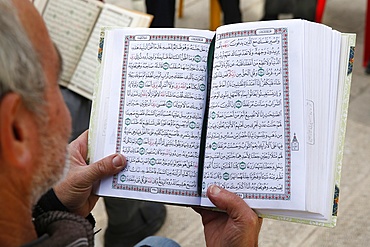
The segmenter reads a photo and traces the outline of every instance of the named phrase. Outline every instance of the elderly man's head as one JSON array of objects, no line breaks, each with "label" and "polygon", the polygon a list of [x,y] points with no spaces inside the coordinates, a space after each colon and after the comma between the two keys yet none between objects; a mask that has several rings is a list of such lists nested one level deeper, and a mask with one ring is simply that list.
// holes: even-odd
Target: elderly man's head
[{"label": "elderly man's head", "polygon": [[45,26],[40,16],[28,0],[0,0],[0,119],[0,163],[2,167],[0,172],[1,180],[6,179],[10,186],[18,185],[10,189],[17,193],[23,193],[30,203],[34,203],[38,197],[60,179],[65,165],[66,147],[70,133],[71,118],[59,90],[58,81],[61,70],[61,62],[56,49],[50,39]]}]

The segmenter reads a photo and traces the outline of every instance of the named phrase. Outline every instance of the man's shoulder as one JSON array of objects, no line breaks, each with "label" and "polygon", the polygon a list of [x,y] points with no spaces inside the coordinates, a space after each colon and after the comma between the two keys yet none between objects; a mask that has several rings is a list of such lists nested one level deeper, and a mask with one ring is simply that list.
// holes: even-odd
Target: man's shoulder
[{"label": "man's shoulder", "polygon": [[94,236],[93,227],[91,223],[86,219],[80,216],[68,212],[62,211],[50,211],[45,213],[44,213],[34,219],[34,225],[39,238],[36,240],[25,245],[23,247],[48,246],[94,246]]}]

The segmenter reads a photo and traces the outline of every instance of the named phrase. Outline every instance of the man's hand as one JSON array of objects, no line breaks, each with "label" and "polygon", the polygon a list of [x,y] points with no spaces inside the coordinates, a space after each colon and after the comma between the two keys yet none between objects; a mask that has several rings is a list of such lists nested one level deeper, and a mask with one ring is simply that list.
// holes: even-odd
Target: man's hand
[{"label": "man's hand", "polygon": [[93,183],[101,179],[106,176],[113,175],[125,168],[126,164],[126,160],[123,155],[117,154],[111,155],[95,163],[88,165],[86,164],[87,152],[88,131],[87,130],[69,145],[70,163],[70,168],[65,178],[54,187],[54,190],[58,198],[69,211],[82,216],[85,217],[89,214],[95,205],[99,197],[92,193],[92,189]]},{"label": "man's hand", "polygon": [[221,210],[226,212],[218,212],[205,209],[193,208],[202,216],[202,220],[204,227],[205,238],[207,246],[214,247],[218,246],[221,247],[241,247],[258,246],[258,237],[262,224],[262,218],[259,218],[255,212],[239,197],[233,193],[214,185],[213,185],[208,188],[207,195],[212,202]]}]

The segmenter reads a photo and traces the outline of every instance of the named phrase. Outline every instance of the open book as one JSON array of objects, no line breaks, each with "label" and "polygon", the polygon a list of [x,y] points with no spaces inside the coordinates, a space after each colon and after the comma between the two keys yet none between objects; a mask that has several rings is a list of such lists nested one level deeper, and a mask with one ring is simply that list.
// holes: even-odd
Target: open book
[{"label": "open book", "polygon": [[63,72],[61,76],[60,84],[81,95],[92,100],[93,90],[93,86],[96,81],[96,58],[98,47],[101,27],[106,26],[135,27],[149,27],[152,20],[152,16],[148,14],[121,8],[114,5],[94,0],[35,0],[34,4],[44,18],[51,37],[58,47],[63,59]]},{"label": "open book", "polygon": [[103,196],[121,197],[186,205],[214,206],[206,196],[206,189],[214,183],[236,193],[263,217],[328,226],[336,225],[336,213],[353,62],[355,35],[340,33],[324,25],[301,20],[279,20],[275,21],[242,23],[219,27],[216,32],[187,29],[106,29],[101,40],[103,46],[89,132],[89,153],[92,162],[115,152],[124,154],[129,162],[127,168],[112,177],[103,180],[97,185],[96,193]]}]

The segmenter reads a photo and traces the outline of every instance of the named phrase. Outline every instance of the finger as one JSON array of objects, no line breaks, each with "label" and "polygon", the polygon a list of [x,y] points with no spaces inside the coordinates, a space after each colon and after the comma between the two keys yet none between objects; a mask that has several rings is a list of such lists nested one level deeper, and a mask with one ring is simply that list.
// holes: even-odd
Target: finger
[{"label": "finger", "polygon": [[228,216],[225,212],[221,212],[213,210],[209,208],[193,207],[191,208],[202,217],[202,221],[203,225],[207,225],[207,224],[215,219],[216,219],[220,220],[222,216],[223,217],[228,217]]},{"label": "finger", "polygon": [[85,160],[87,156],[88,148],[87,149],[88,137],[88,130],[85,131],[73,141],[70,144],[70,152],[79,152],[79,153],[84,159]]},{"label": "finger", "polygon": [[218,208],[225,211],[231,218],[236,219],[242,219],[255,221],[256,224],[258,224],[258,217],[255,212],[251,209],[245,201],[235,194],[226,190],[215,185],[212,185],[208,188],[207,195],[213,204]]},{"label": "finger", "polygon": [[199,214],[201,214],[201,213],[203,209],[201,207],[197,206],[192,206],[191,208],[196,212]]},{"label": "finger", "polygon": [[85,181],[88,184],[94,183],[96,181],[108,176],[116,174],[126,167],[126,160],[124,156],[120,154],[113,154],[87,166],[86,167],[84,171]]}]

